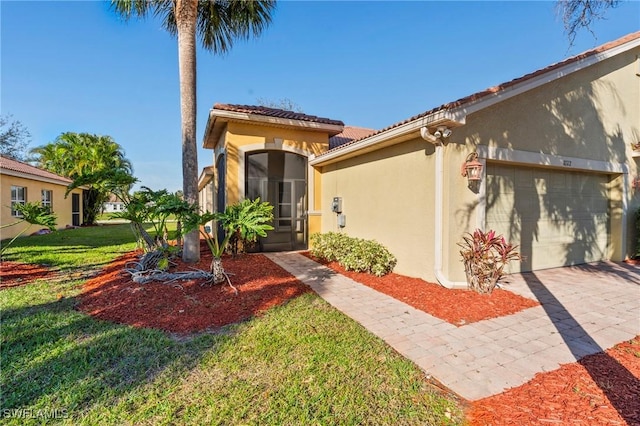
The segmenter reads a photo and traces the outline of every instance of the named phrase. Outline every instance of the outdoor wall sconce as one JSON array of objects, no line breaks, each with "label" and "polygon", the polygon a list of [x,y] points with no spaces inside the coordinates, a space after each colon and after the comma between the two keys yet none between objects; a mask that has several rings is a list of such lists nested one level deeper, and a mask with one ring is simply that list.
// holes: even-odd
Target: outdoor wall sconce
[{"label": "outdoor wall sconce", "polygon": [[467,177],[469,186],[475,185],[481,181],[482,177],[482,171],[483,165],[478,160],[478,156],[477,152],[472,152],[467,156],[465,161],[462,165],[461,169],[461,173],[463,177]]}]

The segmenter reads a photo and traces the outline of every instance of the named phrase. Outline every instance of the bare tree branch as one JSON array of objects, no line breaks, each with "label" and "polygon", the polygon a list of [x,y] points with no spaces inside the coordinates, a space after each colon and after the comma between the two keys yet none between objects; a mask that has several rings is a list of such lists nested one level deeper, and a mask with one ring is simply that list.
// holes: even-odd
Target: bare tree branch
[{"label": "bare tree branch", "polygon": [[557,0],[556,5],[556,13],[561,16],[565,28],[565,32],[569,40],[571,46],[573,46],[576,37],[579,30],[585,29],[591,33],[596,39],[596,35],[592,29],[592,23],[597,20],[604,19],[607,10],[615,7],[620,4],[620,0]]}]

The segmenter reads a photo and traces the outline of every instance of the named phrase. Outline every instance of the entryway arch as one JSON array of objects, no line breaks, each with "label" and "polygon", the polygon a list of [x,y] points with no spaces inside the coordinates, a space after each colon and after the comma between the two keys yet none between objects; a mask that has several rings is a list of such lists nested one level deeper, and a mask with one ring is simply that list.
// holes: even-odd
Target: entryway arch
[{"label": "entryway arch", "polygon": [[281,150],[262,149],[245,153],[244,181],[245,185],[244,192],[245,198],[254,199],[258,197],[274,206],[274,230],[269,232],[266,238],[261,238],[260,244],[263,251],[298,250],[306,249],[308,245],[308,224],[307,219],[308,201],[308,164],[307,157],[297,153]]}]

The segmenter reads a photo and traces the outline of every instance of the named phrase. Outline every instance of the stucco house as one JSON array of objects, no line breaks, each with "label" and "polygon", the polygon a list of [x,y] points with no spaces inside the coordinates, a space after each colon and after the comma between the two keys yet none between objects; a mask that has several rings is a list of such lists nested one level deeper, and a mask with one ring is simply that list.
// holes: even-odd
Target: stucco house
[{"label": "stucco house", "polygon": [[378,240],[399,258],[395,272],[439,282],[448,287],[466,287],[458,244],[466,231],[493,229],[518,246],[525,259],[513,265],[510,272],[527,271],[605,260],[622,261],[634,251],[634,213],[640,206],[637,184],[640,155],[632,146],[640,141],[640,31],[511,81],[427,111],[377,131],[348,127],[338,120],[256,106],[217,104],[210,111],[202,145],[213,150],[213,164],[200,175],[201,205],[214,211],[245,197],[261,197],[275,205],[275,229],[263,242],[263,250],[291,250],[307,248],[310,233],[340,231],[356,237]]},{"label": "stucco house", "polygon": [[[62,229],[69,225],[74,226],[80,226],[82,215],[82,189],[73,189],[65,199],[65,193],[71,180],[53,173],[43,170],[22,162],[0,156],[0,219],[3,226],[19,220],[19,213],[11,208],[14,203],[39,202],[48,207],[56,214],[58,228]],[[12,238],[23,230],[27,224],[23,223],[0,229],[0,240]],[[28,232],[34,232],[41,228],[33,224]]]},{"label": "stucco house", "polygon": [[107,201],[103,203],[102,210],[103,213],[116,213],[124,211],[125,207],[125,203],[118,197],[114,194],[110,194]]}]

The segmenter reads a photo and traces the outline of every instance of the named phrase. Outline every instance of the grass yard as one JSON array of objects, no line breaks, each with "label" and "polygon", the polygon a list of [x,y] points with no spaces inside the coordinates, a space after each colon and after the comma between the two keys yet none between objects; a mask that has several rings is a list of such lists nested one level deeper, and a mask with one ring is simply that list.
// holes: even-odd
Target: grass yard
[{"label": "grass yard", "polygon": [[[59,417],[56,421],[68,424],[189,424],[334,425],[432,425],[462,424],[461,406],[431,389],[420,370],[362,327],[330,306],[315,294],[305,294],[248,321],[228,326],[218,334],[203,333],[177,337],[161,331],[114,324],[97,320],[75,309],[84,280],[47,280],[0,291],[0,306],[2,310],[0,396],[0,412],[3,424],[42,424],[46,417]],[[136,246],[127,224],[84,228],[17,240],[7,253],[6,260],[30,263],[45,263],[57,269],[68,271],[103,266]]]}]

